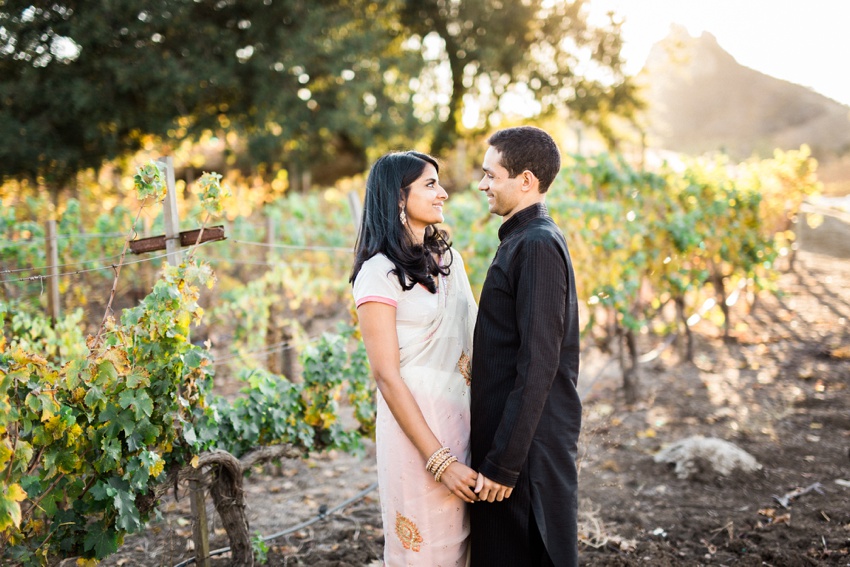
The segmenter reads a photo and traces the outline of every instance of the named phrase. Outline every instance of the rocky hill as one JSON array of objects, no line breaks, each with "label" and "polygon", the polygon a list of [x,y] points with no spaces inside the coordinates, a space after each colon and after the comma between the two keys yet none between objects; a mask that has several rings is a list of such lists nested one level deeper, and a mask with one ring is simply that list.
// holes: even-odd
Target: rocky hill
[{"label": "rocky hill", "polygon": [[805,87],[772,77],[741,65],[717,43],[709,32],[694,38],[682,27],[674,26],[667,38],[654,46],[640,75],[648,104],[649,146],[693,155],[722,150],[738,160],[753,156],[769,157],[775,148],[795,149],[807,143],[822,164],[834,167],[847,162],[850,155],[850,108]]}]

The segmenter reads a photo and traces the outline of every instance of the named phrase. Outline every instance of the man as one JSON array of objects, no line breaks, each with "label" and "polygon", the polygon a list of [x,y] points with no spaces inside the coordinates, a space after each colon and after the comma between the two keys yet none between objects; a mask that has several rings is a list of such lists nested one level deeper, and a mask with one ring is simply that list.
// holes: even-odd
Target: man
[{"label": "man", "polygon": [[504,217],[498,234],[501,241],[483,284],[474,336],[471,390],[471,466],[479,472],[475,490],[482,501],[471,507],[471,557],[472,567],[577,566],[577,482],[576,453],[581,420],[581,402],[575,387],[579,368],[579,327],[574,275],[565,238],[548,214],[544,197],[560,168],[560,155],[554,140],[543,130],[529,126],[500,130],[489,138],[479,189],[487,195],[490,212]]}]

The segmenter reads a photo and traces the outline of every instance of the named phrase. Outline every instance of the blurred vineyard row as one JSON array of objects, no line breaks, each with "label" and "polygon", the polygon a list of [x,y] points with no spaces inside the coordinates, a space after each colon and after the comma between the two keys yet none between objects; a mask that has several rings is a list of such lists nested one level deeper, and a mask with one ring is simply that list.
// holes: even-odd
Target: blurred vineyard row
[{"label": "blurred vineyard row", "polygon": [[[771,159],[738,163],[698,160],[648,173],[629,165],[621,156],[602,154],[589,158],[571,156],[546,199],[551,214],[567,236],[577,274],[578,294],[585,309],[586,336],[598,343],[637,332],[665,334],[686,322],[707,299],[715,298],[722,316],[727,293],[744,285],[751,294],[771,285],[779,259],[792,260],[794,247],[793,223],[804,198],[817,192],[816,164],[805,147],[797,151],[779,152]],[[349,308],[348,279],[356,230],[349,193],[362,201],[362,177],[323,191],[306,194],[271,195],[240,179],[229,180],[234,196],[225,203],[225,241],[204,244],[195,255],[212,266],[219,283],[200,300],[208,312],[201,327],[192,333],[199,343],[211,339],[216,352],[236,364],[282,370],[272,359],[279,354],[271,345],[308,340],[318,321],[344,317]],[[45,225],[32,220],[47,204],[35,196],[5,205],[0,213],[0,310],[7,347],[21,345],[49,356],[71,356],[100,320],[113,275],[112,269],[132,222],[131,199],[119,203],[95,216],[90,213],[98,188],[92,184],[91,195],[69,200],[57,226],[63,315],[54,328],[44,319]],[[487,213],[485,200],[471,189],[454,191],[447,207],[446,226],[465,260],[474,290],[478,294],[497,243],[498,220]],[[149,292],[164,259],[151,252],[144,258],[129,257],[119,284],[118,307],[131,307]],[[179,209],[183,212],[182,229],[196,228],[202,212],[197,198],[185,184],[178,184]],[[143,210],[137,236],[163,233],[162,212],[150,205]],[[663,305],[678,304],[680,322],[657,319]],[[719,320],[728,332],[729,321]]]}]

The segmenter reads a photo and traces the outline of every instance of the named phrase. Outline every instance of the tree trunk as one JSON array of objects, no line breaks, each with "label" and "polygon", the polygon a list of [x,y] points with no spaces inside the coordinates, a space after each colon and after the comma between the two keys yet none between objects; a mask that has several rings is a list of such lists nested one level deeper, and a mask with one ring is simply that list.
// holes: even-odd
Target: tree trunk
[{"label": "tree trunk", "polygon": [[693,337],[687,319],[685,312],[685,301],[683,296],[677,296],[675,299],[677,313],[677,317],[683,330],[679,340],[679,349],[680,355],[684,354],[684,358],[689,362],[693,362]]},{"label": "tree trunk", "polygon": [[618,326],[619,346],[619,357],[623,380],[623,391],[626,404],[631,405],[637,402],[638,398],[639,383],[638,364],[638,356],[635,336],[633,331],[629,329],[624,329]]},{"label": "tree trunk", "polygon": [[241,463],[232,455],[224,451],[214,451],[200,457],[199,466],[209,466],[211,475],[210,494],[228,537],[231,549],[231,565],[235,567],[253,567],[253,553],[245,510],[242,469]]},{"label": "tree trunk", "polygon": [[725,290],[724,279],[723,275],[716,271],[712,271],[711,281],[718,299],[717,300],[724,317],[723,332],[723,338],[728,341],[730,338],[730,321],[729,308],[727,304],[727,298]]},{"label": "tree trunk", "polygon": [[270,461],[276,461],[286,458],[296,459],[304,456],[304,452],[290,444],[259,447],[237,459],[228,452],[216,450],[199,455],[197,467],[188,466],[172,471],[167,480],[157,486],[149,501],[153,503],[159,499],[173,486],[176,492],[179,481],[204,479],[202,474],[199,478],[198,472],[205,468],[209,469],[209,479],[202,483],[208,486],[218,514],[227,533],[232,553],[231,565],[240,567],[253,565],[253,554],[245,508],[243,485],[243,474],[253,466]]}]

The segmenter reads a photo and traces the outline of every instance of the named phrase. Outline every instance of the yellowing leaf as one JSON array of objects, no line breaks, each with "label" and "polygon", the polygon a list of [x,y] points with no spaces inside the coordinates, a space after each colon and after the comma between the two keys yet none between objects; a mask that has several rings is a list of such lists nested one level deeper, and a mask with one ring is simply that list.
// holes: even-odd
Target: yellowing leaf
[{"label": "yellowing leaf", "polygon": [[190,464],[193,468],[197,468],[199,464],[199,456],[197,455],[195,455],[190,462]]},{"label": "yellowing leaf", "polygon": [[21,508],[19,502],[27,498],[26,492],[17,483],[7,486],[5,494],[0,494],[0,532],[4,531],[11,526],[20,527],[21,518]]},{"label": "yellowing leaf", "polygon": [[831,356],[835,358],[844,359],[850,359],[850,345],[847,345],[840,347],[831,351]]},{"label": "yellowing leaf", "polygon": [[6,464],[12,455],[12,450],[8,445],[8,441],[4,439],[0,446],[0,469],[5,469]]},{"label": "yellowing leaf", "polygon": [[647,429],[638,433],[638,437],[647,438],[655,438],[656,436],[656,432],[655,430],[651,428],[647,428]]},{"label": "yellowing leaf", "polygon": [[19,348],[13,353],[12,357],[15,362],[22,365],[30,364],[31,363],[40,366],[47,366],[47,360],[41,356],[33,353],[28,353]]},{"label": "yellowing leaf", "polygon": [[100,358],[112,362],[118,375],[122,376],[127,374],[130,368],[130,364],[125,350],[113,347],[107,350]]}]

